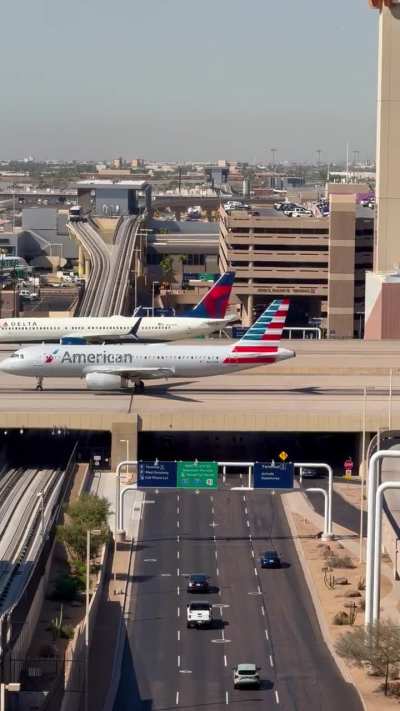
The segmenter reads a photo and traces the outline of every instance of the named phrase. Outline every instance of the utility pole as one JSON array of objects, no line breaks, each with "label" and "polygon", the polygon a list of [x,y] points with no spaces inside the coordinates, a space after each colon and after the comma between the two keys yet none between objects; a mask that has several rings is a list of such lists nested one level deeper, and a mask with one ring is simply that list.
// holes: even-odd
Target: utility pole
[{"label": "utility pole", "polygon": [[271,148],[272,163],[271,166],[274,171],[276,167],[276,162],[277,148]]}]

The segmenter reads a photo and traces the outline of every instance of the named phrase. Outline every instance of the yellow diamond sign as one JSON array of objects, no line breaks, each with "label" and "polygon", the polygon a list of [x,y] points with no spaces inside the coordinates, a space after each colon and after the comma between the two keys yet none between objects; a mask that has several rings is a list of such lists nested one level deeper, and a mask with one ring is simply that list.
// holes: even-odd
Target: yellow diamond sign
[{"label": "yellow diamond sign", "polygon": [[280,452],[279,457],[283,462],[287,460],[288,456],[289,456],[287,452],[283,451]]}]

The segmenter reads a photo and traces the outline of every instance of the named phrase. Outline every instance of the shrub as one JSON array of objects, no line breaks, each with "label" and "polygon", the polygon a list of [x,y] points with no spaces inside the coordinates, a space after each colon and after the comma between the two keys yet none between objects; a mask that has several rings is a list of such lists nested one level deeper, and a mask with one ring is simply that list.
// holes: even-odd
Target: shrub
[{"label": "shrub", "polygon": [[350,556],[347,555],[345,556],[332,555],[327,561],[327,564],[332,568],[336,568],[353,569],[355,566]]},{"label": "shrub", "polygon": [[77,578],[73,576],[67,574],[63,574],[58,577],[55,582],[54,590],[52,598],[56,600],[67,601],[71,601],[76,598],[79,587],[79,583]]},{"label": "shrub", "polygon": [[63,625],[60,630],[60,637],[64,639],[72,639],[74,635],[74,629],[72,626],[68,625]]},{"label": "shrub", "polygon": [[333,618],[333,624],[340,625],[349,625],[350,623],[350,617],[345,611],[341,611],[341,612],[336,613]]}]

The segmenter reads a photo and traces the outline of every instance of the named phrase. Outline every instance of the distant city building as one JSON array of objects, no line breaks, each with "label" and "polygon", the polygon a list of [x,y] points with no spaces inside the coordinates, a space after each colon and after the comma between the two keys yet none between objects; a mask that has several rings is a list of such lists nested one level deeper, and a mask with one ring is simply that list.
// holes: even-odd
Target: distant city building
[{"label": "distant city building", "polygon": [[151,185],[145,181],[138,181],[128,180],[117,182],[107,182],[103,180],[89,180],[77,182],[78,202],[85,212],[90,212],[95,215],[107,217],[112,217],[139,214],[147,210],[150,215],[152,209],[151,200]]},{"label": "distant city building", "polygon": [[136,159],[132,159],[130,164],[132,169],[143,168],[145,167],[145,162],[143,159],[139,158],[134,158]]}]

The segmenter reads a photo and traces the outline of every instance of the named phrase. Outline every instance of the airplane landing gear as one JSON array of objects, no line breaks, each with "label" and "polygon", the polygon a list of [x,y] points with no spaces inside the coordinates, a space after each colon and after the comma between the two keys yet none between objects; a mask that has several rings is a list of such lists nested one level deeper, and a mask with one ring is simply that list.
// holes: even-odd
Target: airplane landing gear
[{"label": "airplane landing gear", "polygon": [[141,380],[135,382],[134,387],[135,392],[139,393],[143,393],[144,391],[144,382]]},{"label": "airplane landing gear", "polygon": [[43,391],[43,378],[44,377],[41,376],[37,377],[37,384],[35,390],[39,391]]}]

